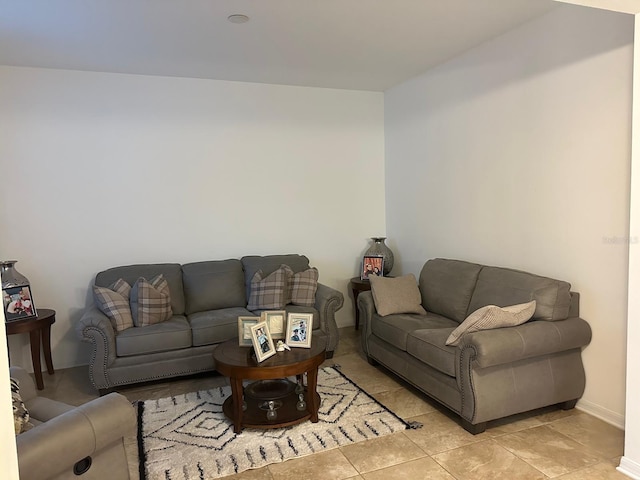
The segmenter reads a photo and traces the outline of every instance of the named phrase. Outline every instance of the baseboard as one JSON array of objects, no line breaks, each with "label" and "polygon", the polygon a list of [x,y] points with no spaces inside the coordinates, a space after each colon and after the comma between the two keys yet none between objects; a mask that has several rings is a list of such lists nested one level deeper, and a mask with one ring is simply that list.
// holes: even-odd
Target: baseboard
[{"label": "baseboard", "polygon": [[579,400],[576,406],[576,408],[592,415],[616,427],[624,430],[625,426],[625,420],[624,415],[614,412],[601,406],[586,400]]},{"label": "baseboard", "polygon": [[617,468],[618,471],[631,478],[635,480],[640,480],[640,464],[623,456],[621,459],[620,464]]}]

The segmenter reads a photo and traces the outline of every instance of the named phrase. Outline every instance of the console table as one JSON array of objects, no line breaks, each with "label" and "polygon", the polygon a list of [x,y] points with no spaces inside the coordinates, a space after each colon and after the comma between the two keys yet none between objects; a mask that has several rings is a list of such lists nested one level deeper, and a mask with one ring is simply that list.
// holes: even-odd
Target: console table
[{"label": "console table", "polygon": [[37,316],[18,320],[10,321],[5,323],[6,335],[25,333],[29,333],[30,340],[31,354],[37,388],[42,391],[44,385],[41,368],[41,356],[40,356],[41,344],[43,349],[48,374],[54,374],[54,370],[52,361],[50,341],[50,334],[51,326],[55,321],[55,311],[50,309],[37,309]]}]

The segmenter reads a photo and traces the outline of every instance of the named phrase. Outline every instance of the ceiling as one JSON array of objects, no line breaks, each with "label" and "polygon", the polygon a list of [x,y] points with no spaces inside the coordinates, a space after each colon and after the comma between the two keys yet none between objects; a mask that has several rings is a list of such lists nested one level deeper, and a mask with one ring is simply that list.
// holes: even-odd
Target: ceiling
[{"label": "ceiling", "polygon": [[[0,64],[7,65],[200,78],[377,91],[383,91],[558,6],[554,0],[0,0]],[[235,24],[226,20],[230,14],[245,14],[251,18],[247,23]]]}]

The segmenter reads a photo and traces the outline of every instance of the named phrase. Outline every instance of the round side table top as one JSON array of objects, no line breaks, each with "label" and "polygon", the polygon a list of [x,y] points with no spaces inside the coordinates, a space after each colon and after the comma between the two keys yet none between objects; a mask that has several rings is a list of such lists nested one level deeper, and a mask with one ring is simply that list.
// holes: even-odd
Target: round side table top
[{"label": "round side table top", "polygon": [[231,377],[254,378],[282,378],[306,371],[320,364],[324,361],[326,353],[326,339],[322,337],[312,337],[311,348],[292,348],[276,354],[260,363],[259,364],[251,354],[252,348],[239,346],[237,338],[223,343],[214,350],[213,354],[217,371]]},{"label": "round side table top", "polygon": [[37,316],[5,322],[6,335],[9,335],[28,332],[55,323],[55,310],[42,308],[37,310]]}]

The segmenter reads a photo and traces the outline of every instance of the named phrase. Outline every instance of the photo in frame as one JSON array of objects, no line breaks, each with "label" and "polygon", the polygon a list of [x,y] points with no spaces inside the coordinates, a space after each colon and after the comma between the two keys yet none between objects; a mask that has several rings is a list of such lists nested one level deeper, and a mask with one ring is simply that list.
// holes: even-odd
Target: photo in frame
[{"label": "photo in frame", "polygon": [[272,339],[268,329],[267,323],[262,321],[250,327],[251,333],[251,338],[254,348],[257,361],[261,362],[276,354],[276,350]]},{"label": "photo in frame", "polygon": [[29,286],[20,286],[16,287],[10,287],[2,289],[5,321],[11,321],[34,317],[37,315],[36,309],[34,304]]},{"label": "photo in frame", "polygon": [[272,339],[284,339],[286,332],[286,311],[282,310],[273,310],[271,311],[263,311],[261,314],[260,320],[266,322],[268,326],[269,332],[271,335]]},{"label": "photo in frame", "polygon": [[238,316],[238,334],[239,346],[246,346],[250,347],[253,345],[250,327],[256,324],[260,321],[260,317],[256,316]]},{"label": "photo in frame", "polygon": [[371,276],[383,276],[384,257],[380,255],[373,256],[365,255],[363,258],[360,278],[363,280],[367,280]]},{"label": "photo in frame", "polygon": [[310,348],[311,344],[312,329],[313,323],[313,314],[297,313],[289,313],[287,323],[287,327],[286,344],[291,347]]}]

